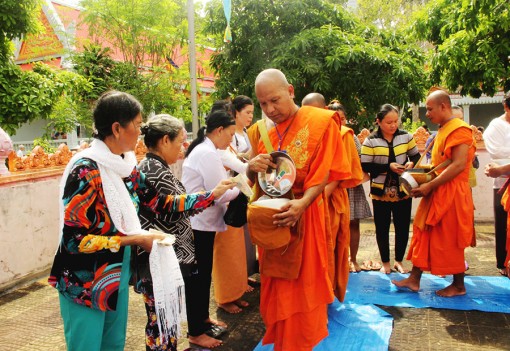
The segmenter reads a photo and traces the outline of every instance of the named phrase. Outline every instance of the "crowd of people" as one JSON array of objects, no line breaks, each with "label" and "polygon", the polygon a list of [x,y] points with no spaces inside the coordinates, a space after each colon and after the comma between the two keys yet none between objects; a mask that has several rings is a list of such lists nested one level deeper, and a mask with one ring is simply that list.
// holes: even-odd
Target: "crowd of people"
[{"label": "crowd of people", "polygon": [[[348,124],[346,109],[336,99],[328,105],[321,93],[309,93],[298,106],[293,87],[281,71],[267,68],[255,79],[255,94],[264,117],[253,125],[254,101],[245,95],[215,102],[196,138],[185,150],[186,130],[182,121],[167,114],[153,115],[144,124],[141,104],[131,94],[115,91],[103,93],[93,111],[95,138],[89,147],[74,156],[65,169],[60,186],[61,210],[61,234],[48,282],[57,289],[68,350],[124,350],[126,333],[129,283],[141,295],[148,316],[145,331],[146,350],[176,350],[183,318],[187,320],[189,342],[208,349],[220,346],[228,325],[209,316],[211,284],[214,280],[214,298],[218,307],[229,313],[241,313],[248,305],[242,296],[260,286],[260,312],[266,328],[262,344],[274,344],[274,350],[310,350],[327,336],[327,306],[336,298],[343,302],[350,274],[369,269],[388,274],[393,271],[409,275],[405,279],[392,281],[396,287],[418,292],[423,271],[438,275],[453,275],[453,283],[435,293],[442,298],[466,295],[464,249],[475,242],[473,200],[470,183],[476,147],[471,128],[460,117],[455,119],[449,94],[439,89],[430,93],[426,101],[426,117],[440,128],[431,142],[430,164],[437,167],[431,179],[406,190],[400,176],[420,166],[422,157],[411,134],[399,128],[399,108],[385,103],[375,117],[376,130],[361,144]],[[486,175],[493,178],[497,268],[510,277],[510,242],[508,176],[510,172],[510,93],[503,99],[504,114],[492,121],[483,134],[492,162],[485,166]],[[282,154],[293,166],[291,188],[275,211],[255,211],[257,206],[248,205],[247,220],[234,224],[224,218],[229,205],[246,196],[242,184],[252,185],[252,205],[269,198],[258,180],[262,173],[281,177],[290,171],[280,164]],[[360,238],[359,220],[372,216],[362,183],[368,181],[381,263],[370,260],[360,265],[356,259]],[[141,134],[149,152],[138,164],[133,151]],[[407,251],[413,198],[421,198],[412,226],[412,241]],[[391,220],[395,228],[394,261],[391,266],[389,234]],[[184,159],[180,180],[169,167],[179,159]],[[268,240],[268,231],[285,239],[281,245]],[[405,252],[412,265],[410,272],[404,265]],[[260,283],[250,277],[260,270]]]}]

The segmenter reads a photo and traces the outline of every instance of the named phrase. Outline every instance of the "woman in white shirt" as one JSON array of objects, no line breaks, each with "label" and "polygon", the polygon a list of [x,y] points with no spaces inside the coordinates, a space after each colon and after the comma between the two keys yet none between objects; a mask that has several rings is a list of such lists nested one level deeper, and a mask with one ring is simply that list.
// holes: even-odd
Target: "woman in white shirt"
[{"label": "woman in white shirt", "polygon": [[[245,226],[241,227],[227,226],[227,230],[217,233],[215,238],[212,275],[214,283],[214,297],[218,306],[229,313],[240,313],[243,307],[247,307],[248,303],[241,299],[245,292],[253,291],[253,287],[248,284],[248,276],[254,274],[256,262],[255,250]],[[236,130],[229,147],[225,150],[218,150],[221,156],[224,167],[230,170],[230,175],[234,177],[237,173],[246,175],[249,164],[247,160],[251,146],[245,128],[251,124],[254,109],[253,102],[249,97],[241,95],[234,98],[230,104],[224,106],[229,109],[236,122],[235,129]]]},{"label": "woman in white shirt", "polygon": [[[506,163],[510,158],[510,92],[505,94],[503,102],[504,114],[492,120],[483,134],[485,146],[491,157],[497,163]],[[504,184],[507,178],[505,177],[499,177],[494,179],[493,193],[494,192],[493,202],[495,222],[495,240],[497,267],[501,275],[505,275],[505,259],[507,254],[506,249],[506,239],[507,215],[501,203],[502,194],[497,193]]]},{"label": "woman in white shirt", "polygon": [[[239,190],[235,188],[226,192],[223,196],[216,200],[213,206],[209,207],[202,212],[192,217],[191,222],[194,236],[195,252],[197,262],[198,272],[193,279],[190,279],[189,289],[194,297],[193,312],[188,314],[188,323],[189,335],[193,337],[200,336],[205,333],[220,343],[216,338],[226,330],[226,324],[212,319],[209,315],[209,305],[214,241],[216,232],[226,231],[227,227],[224,222],[223,217],[227,207],[227,203],[238,195]],[[229,145],[235,132],[235,120],[225,111],[215,111],[206,118],[206,126],[201,128],[196,139],[192,142],[187,151],[183,166],[182,182],[188,192],[195,192],[206,189],[211,189],[222,180],[229,178],[216,149],[226,149]],[[219,344],[212,343],[213,347]],[[189,315],[193,316],[190,321]]]}]

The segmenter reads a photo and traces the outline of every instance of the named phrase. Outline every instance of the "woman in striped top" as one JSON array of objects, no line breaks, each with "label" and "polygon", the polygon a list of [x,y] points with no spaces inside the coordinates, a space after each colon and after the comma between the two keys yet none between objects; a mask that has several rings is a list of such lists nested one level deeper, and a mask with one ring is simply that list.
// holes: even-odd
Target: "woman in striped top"
[{"label": "woman in striped top", "polygon": [[398,109],[390,104],[384,104],[376,116],[377,130],[364,141],[361,152],[361,162],[363,170],[370,174],[370,195],[372,199],[377,242],[383,266],[380,271],[387,274],[391,273],[389,242],[389,230],[392,214],[395,231],[395,262],[393,268],[401,273],[408,273],[402,263],[408,242],[412,200],[400,187],[399,176],[407,169],[412,168],[419,159],[420,155],[412,135],[405,131],[398,129],[399,121]]}]

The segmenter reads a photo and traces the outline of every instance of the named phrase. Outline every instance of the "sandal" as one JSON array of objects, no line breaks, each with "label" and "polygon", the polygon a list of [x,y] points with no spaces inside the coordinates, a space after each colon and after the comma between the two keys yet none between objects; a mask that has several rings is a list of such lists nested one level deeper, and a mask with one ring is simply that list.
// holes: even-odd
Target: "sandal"
[{"label": "sandal", "polygon": [[205,330],[205,334],[215,339],[217,339],[221,336],[225,334],[227,331],[227,329],[218,325],[213,324],[212,323],[210,327],[206,332]]},{"label": "sandal", "polygon": [[366,271],[371,271],[372,269],[372,262],[371,260],[367,260],[363,262],[361,266],[360,265],[361,270]]},{"label": "sandal", "polygon": [[382,264],[376,261],[373,261],[372,264],[372,270],[377,271],[382,269],[384,267],[381,265]]},{"label": "sandal", "polygon": [[399,273],[404,274],[409,273],[409,270],[403,267],[403,265],[398,263],[395,263],[393,267],[393,269]]}]

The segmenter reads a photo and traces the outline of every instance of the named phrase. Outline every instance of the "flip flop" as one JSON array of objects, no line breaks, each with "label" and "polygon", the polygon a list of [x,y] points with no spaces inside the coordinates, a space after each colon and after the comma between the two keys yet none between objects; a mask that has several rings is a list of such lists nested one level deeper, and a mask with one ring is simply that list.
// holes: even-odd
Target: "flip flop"
[{"label": "flip flop", "polygon": [[211,324],[210,328],[206,331],[205,330],[205,334],[215,339],[217,339],[223,335],[227,332],[227,329],[218,325]]},{"label": "flip flop", "polygon": [[382,269],[380,268],[383,268],[382,264],[376,261],[373,261],[372,264],[372,270],[377,271]]},{"label": "flip flop", "polygon": [[363,262],[361,266],[360,265],[361,270],[366,271],[371,271],[372,269],[372,262],[371,260],[367,260]]}]

